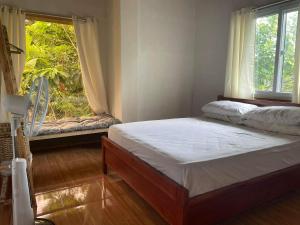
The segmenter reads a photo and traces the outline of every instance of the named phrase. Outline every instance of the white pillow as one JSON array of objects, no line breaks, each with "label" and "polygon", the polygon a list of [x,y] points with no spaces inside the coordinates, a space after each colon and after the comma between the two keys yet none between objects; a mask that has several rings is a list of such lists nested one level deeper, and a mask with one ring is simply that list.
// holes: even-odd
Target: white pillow
[{"label": "white pillow", "polygon": [[272,106],[268,107],[259,107],[248,112],[243,116],[243,120],[247,120],[250,119],[263,122],[272,123],[282,124],[283,125],[300,126],[300,107],[275,106]]},{"label": "white pillow", "polygon": [[205,116],[218,119],[225,120],[225,121],[234,122],[234,121],[239,122],[244,114],[258,107],[255,105],[237,102],[229,101],[215,101],[209,103],[202,107],[202,111],[203,111]]},{"label": "white pillow", "polygon": [[295,135],[300,135],[300,126],[283,125],[281,124],[264,122],[251,119],[249,119],[244,121],[243,120],[243,124],[249,127],[250,127],[262,130],[280,133],[284,134]]},{"label": "white pillow", "polygon": [[210,113],[204,113],[204,116],[209,118],[218,119],[216,120],[221,120],[234,123],[238,124],[242,122],[241,116],[230,116],[218,114]]}]

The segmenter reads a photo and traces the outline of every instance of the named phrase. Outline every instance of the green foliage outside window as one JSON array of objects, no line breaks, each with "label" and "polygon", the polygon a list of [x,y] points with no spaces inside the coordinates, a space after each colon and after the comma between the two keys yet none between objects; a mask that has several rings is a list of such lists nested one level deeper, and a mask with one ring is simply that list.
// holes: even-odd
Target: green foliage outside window
[{"label": "green foliage outside window", "polygon": [[20,94],[26,94],[33,80],[40,76],[44,76],[49,80],[50,90],[50,101],[47,118],[49,120],[54,120],[66,117],[88,116],[93,114],[89,106],[83,89],[79,61],[77,52],[75,35],[73,26],[69,25],[37,21],[27,21],[26,28],[26,64],[22,77]]},{"label": "green foliage outside window", "polygon": [[276,90],[279,92],[285,92],[289,93],[293,91],[294,75],[295,51],[296,34],[298,13],[297,11],[286,12],[285,24],[286,29],[282,34],[283,39],[284,37],[282,56],[282,67],[277,67],[275,60],[276,54],[277,41],[278,23],[279,18],[278,14],[271,15],[263,17],[257,19],[256,24],[256,38],[255,61],[255,80],[256,90],[261,91],[273,91],[273,82],[275,77],[276,67],[280,70],[279,73],[281,76],[279,80],[280,84],[280,90]]},{"label": "green foliage outside window", "polygon": [[297,26],[298,16],[298,11],[287,13],[286,22],[285,42],[284,45],[285,50],[284,53],[283,65],[282,76],[282,82],[281,91],[284,92],[292,92],[294,83],[295,55]]},{"label": "green foliage outside window", "polygon": [[272,91],[273,87],[273,81],[275,69],[276,42],[277,42],[278,19],[278,15],[267,16],[269,17],[258,18],[256,24],[256,38],[255,61],[255,78],[256,90],[263,91]]}]

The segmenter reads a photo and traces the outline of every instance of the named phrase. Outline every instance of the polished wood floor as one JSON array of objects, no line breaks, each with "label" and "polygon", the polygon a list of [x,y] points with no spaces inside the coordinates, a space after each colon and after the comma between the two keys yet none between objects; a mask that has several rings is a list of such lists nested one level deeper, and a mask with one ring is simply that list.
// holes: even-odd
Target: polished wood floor
[{"label": "polished wood floor", "polygon": [[[86,147],[63,149],[34,154],[33,160],[34,166],[34,181],[38,208],[37,212],[39,217],[47,218],[53,220],[56,225],[162,225],[166,225],[163,219],[124,182],[113,173],[108,178],[101,173],[101,163],[100,150],[96,148]],[[269,204],[253,209],[226,223],[226,225],[300,225],[300,192],[298,193],[293,193]]]}]

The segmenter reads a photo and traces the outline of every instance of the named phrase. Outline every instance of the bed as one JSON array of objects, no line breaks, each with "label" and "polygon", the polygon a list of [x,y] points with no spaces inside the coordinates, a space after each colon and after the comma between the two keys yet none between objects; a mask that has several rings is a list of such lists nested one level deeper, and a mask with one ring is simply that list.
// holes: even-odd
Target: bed
[{"label": "bed", "polygon": [[[254,129],[203,118],[185,118],[167,120],[135,123],[113,126],[109,132],[109,138],[103,138],[103,170],[106,175],[108,167],[113,169],[163,217],[169,224],[178,225],[203,224],[207,225],[219,222],[258,204],[275,198],[289,191],[300,188],[300,136],[282,135],[260,131]],[[291,103],[282,102],[230,99],[230,100],[250,103],[262,106],[271,105],[291,105]],[[227,99],[220,96],[220,100]]]}]

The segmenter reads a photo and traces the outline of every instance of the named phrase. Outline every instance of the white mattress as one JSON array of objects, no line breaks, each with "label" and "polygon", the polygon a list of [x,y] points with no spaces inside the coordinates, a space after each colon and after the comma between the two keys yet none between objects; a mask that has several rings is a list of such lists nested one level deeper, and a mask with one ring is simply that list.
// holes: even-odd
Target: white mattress
[{"label": "white mattress", "polygon": [[190,197],[193,197],[232,184],[243,181],[294,165],[300,163],[300,136],[281,135],[249,128],[215,120],[202,118],[184,118],[178,119],[140,122],[115,125],[109,128],[108,137],[112,140],[169,177],[179,184],[188,189]]}]

